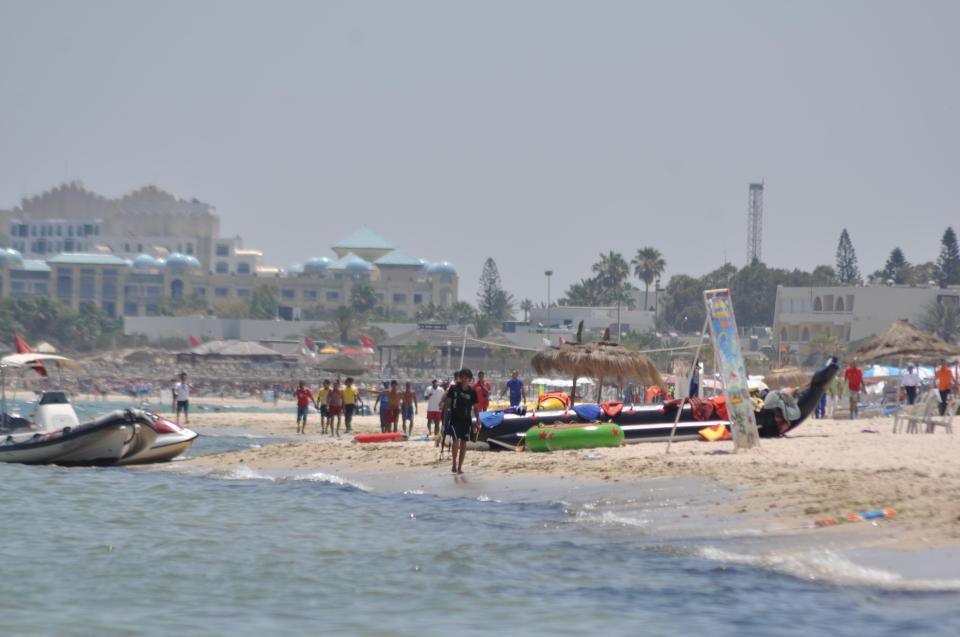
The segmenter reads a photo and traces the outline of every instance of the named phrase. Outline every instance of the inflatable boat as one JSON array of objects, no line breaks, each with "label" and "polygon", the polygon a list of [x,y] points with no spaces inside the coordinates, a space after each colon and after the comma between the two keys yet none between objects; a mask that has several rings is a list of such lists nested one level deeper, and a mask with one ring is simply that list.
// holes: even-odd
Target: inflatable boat
[{"label": "inflatable boat", "polygon": [[[521,413],[508,413],[504,411],[482,412],[477,440],[486,442],[494,449],[512,448],[523,444],[527,430],[538,425],[558,425],[593,422],[605,422],[618,424],[627,443],[668,440],[677,416],[677,409],[681,409],[674,440],[696,439],[703,428],[729,424],[722,395],[716,399],[696,399],[691,402],[677,400],[662,404],[642,405],[625,405],[621,403],[579,404],[566,409]],[[827,387],[839,369],[837,359],[832,356],[826,364],[814,373],[808,385],[800,389],[794,396],[796,405],[789,410],[764,407],[755,412],[760,437],[781,437],[803,422],[813,411]]]}]

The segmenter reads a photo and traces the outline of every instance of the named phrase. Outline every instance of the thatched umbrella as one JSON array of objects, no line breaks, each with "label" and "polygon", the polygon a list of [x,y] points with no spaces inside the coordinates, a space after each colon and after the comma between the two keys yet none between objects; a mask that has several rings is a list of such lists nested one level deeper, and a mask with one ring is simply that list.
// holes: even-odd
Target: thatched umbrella
[{"label": "thatched umbrella", "polygon": [[335,354],[328,357],[319,363],[319,367],[323,370],[328,372],[347,375],[359,375],[369,370],[367,366],[348,356],[339,354]]},{"label": "thatched umbrella", "polygon": [[936,336],[925,332],[914,326],[907,321],[902,319],[894,322],[884,334],[866,343],[854,352],[854,357],[861,361],[898,358],[901,362],[903,357],[911,357],[927,359],[949,358],[960,354],[960,348],[943,340]]},{"label": "thatched umbrella", "polygon": [[547,375],[558,373],[573,376],[573,385],[570,396],[573,404],[576,391],[576,381],[578,377],[598,378],[598,391],[602,391],[603,378],[616,378],[621,385],[626,379],[649,385],[663,386],[663,379],[653,363],[646,355],[627,349],[618,343],[609,340],[609,327],[601,341],[583,343],[581,339],[583,326],[581,321],[577,335],[577,341],[573,343],[565,343],[557,347],[550,347],[536,353],[531,360],[532,367],[540,374]]},{"label": "thatched umbrella", "polygon": [[786,387],[802,387],[809,383],[810,377],[799,368],[794,366],[773,369],[768,373],[764,375],[764,383],[771,389],[782,389]]}]

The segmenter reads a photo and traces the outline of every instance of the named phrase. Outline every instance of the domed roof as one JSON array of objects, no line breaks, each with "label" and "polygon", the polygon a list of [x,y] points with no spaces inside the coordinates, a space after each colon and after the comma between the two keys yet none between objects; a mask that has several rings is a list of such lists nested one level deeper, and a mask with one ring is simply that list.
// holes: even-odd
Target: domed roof
[{"label": "domed roof", "polygon": [[164,262],[162,260],[154,258],[153,256],[146,254],[140,254],[133,259],[132,263],[132,267],[137,270],[144,270],[160,268],[164,266]]},{"label": "domed roof", "polygon": [[429,265],[427,268],[427,272],[433,274],[456,274],[457,272],[454,265],[447,261],[442,261]]},{"label": "domed roof", "polygon": [[374,269],[373,265],[362,258],[351,252],[344,256],[331,266],[334,269],[341,269],[353,273],[365,273]]},{"label": "domed roof", "polygon": [[200,267],[200,263],[195,257],[175,252],[168,256],[165,263],[166,268],[172,271],[181,272],[186,270]]},{"label": "domed roof", "polygon": [[316,257],[308,259],[303,265],[301,270],[305,273],[315,273],[323,271],[330,267],[333,263],[332,259],[325,257]]},{"label": "domed roof", "polygon": [[293,264],[286,269],[288,273],[304,273],[304,268],[303,264],[296,263],[298,264]]},{"label": "domed roof", "polygon": [[16,263],[22,265],[24,260],[20,252],[11,248],[2,248],[0,251],[0,264],[11,263]]}]

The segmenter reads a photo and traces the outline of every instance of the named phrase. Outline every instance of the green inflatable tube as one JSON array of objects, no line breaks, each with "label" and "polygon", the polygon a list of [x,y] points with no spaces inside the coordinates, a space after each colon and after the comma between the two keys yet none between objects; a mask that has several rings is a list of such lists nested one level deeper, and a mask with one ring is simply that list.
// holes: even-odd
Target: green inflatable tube
[{"label": "green inflatable tube", "polygon": [[589,424],[587,425],[568,425],[546,426],[542,425],[530,428],[525,435],[525,447],[528,451],[541,452],[552,451],[564,449],[580,449],[600,447],[617,447],[623,444],[623,432],[618,424]]}]

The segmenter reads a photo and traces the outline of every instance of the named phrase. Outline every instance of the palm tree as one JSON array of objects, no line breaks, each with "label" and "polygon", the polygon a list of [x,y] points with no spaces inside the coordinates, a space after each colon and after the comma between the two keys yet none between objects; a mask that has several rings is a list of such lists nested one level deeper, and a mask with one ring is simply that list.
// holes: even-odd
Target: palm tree
[{"label": "palm tree", "polygon": [[[606,254],[600,254],[600,261],[592,265],[592,270],[595,274],[598,281],[604,290],[620,290],[630,273],[629,265],[620,253],[611,251]],[[617,298],[619,294],[615,293],[612,298]]]},{"label": "palm tree", "polygon": [[648,246],[638,250],[635,257],[631,262],[634,268],[634,275],[645,283],[644,306],[644,310],[649,310],[648,299],[648,292],[650,284],[660,277],[665,270],[666,262],[662,255],[657,249]]},{"label": "palm tree", "polygon": [[529,319],[529,312],[534,308],[534,304],[531,299],[527,298],[522,301],[519,306],[524,314],[524,322],[527,322]]}]

